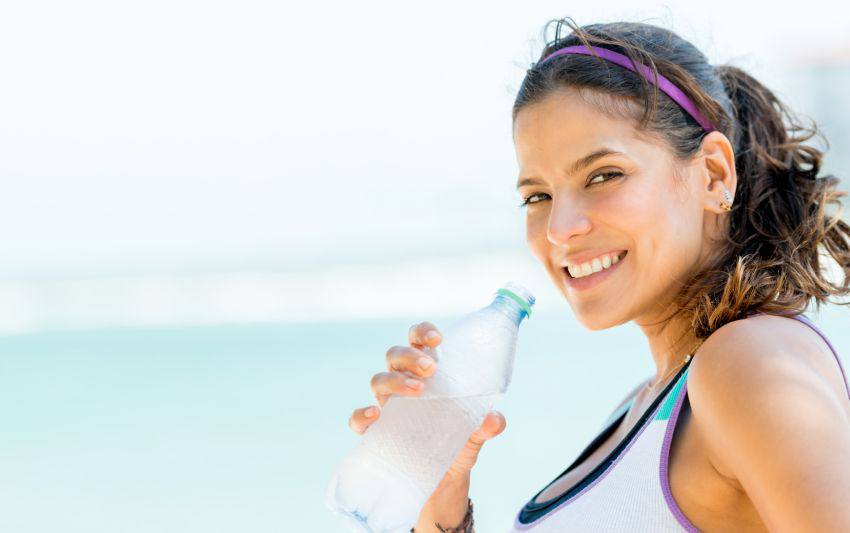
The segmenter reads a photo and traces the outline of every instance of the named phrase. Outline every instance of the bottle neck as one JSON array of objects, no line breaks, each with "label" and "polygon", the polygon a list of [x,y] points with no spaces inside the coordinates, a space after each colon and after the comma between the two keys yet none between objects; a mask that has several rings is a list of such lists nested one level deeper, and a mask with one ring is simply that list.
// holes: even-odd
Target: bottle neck
[{"label": "bottle neck", "polygon": [[508,296],[502,295],[497,295],[489,307],[494,309],[506,315],[518,328],[522,321],[522,320],[528,316],[526,312],[518,303]]}]

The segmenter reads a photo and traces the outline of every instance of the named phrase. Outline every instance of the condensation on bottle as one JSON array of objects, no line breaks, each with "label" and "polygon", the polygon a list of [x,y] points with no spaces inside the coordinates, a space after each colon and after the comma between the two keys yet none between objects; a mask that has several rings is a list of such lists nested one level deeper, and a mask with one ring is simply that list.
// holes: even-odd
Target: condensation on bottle
[{"label": "condensation on bottle", "polygon": [[525,317],[529,316],[536,299],[525,287],[509,281],[496,291],[494,299],[488,306],[466,315],[443,330],[441,343],[434,349],[424,349],[438,362],[436,372],[425,380],[425,387],[419,396],[392,395],[385,403],[378,420],[368,427],[357,446],[339,463],[327,485],[325,496],[326,505],[344,517],[351,531],[371,533],[408,533],[417,520],[420,511],[443,477],[457,454],[494,404],[506,391],[511,379],[519,327]]}]

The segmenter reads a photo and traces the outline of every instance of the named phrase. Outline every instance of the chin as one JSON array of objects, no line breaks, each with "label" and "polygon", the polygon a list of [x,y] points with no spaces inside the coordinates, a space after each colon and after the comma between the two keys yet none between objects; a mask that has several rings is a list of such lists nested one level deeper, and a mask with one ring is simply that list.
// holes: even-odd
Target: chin
[{"label": "chin", "polygon": [[615,322],[610,320],[591,320],[579,319],[579,321],[587,330],[594,331],[604,330],[619,325]]},{"label": "chin", "polygon": [[622,324],[629,321],[623,318],[621,310],[613,310],[609,308],[608,310],[592,309],[577,309],[570,303],[577,321],[586,329],[592,331],[596,331],[608,329]]}]

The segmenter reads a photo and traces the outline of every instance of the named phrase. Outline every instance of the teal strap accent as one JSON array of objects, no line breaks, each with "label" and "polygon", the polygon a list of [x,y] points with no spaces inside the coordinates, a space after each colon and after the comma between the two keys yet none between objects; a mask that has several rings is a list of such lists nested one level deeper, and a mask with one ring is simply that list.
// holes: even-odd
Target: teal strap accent
[{"label": "teal strap accent", "polygon": [[497,289],[497,294],[508,297],[516,301],[525,312],[528,317],[532,316],[531,315],[531,308],[527,301],[509,290],[504,288]]},{"label": "teal strap accent", "polygon": [[690,368],[687,368],[669,394],[655,418],[655,420],[668,420],[672,412],[673,407],[683,385],[686,379]]}]

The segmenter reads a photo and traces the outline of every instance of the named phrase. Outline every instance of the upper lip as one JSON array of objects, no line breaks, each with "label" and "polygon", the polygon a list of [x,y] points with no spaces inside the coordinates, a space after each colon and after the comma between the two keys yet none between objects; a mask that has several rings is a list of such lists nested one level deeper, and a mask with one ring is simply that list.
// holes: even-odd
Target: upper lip
[{"label": "upper lip", "polygon": [[623,249],[610,249],[605,251],[585,252],[578,254],[573,254],[565,257],[561,262],[561,267],[565,268],[570,265],[576,266],[586,262],[589,262],[593,259],[607,254],[610,255],[618,255],[627,250]]}]

